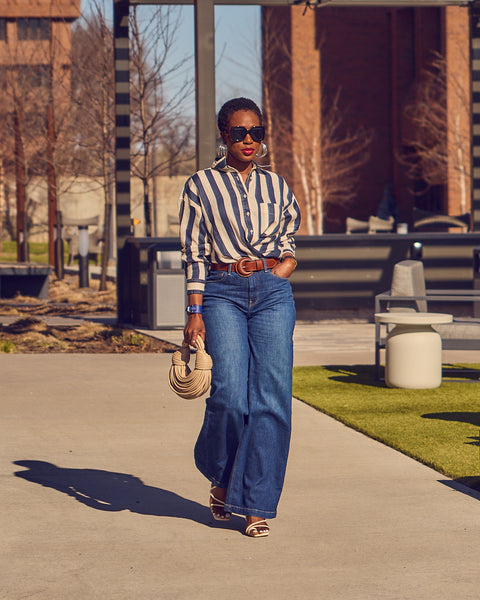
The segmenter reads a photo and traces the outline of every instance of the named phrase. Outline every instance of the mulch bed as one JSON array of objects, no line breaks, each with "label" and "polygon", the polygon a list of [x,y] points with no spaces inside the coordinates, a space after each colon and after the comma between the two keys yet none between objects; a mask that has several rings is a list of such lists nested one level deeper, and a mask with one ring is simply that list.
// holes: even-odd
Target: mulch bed
[{"label": "mulch bed", "polygon": [[[91,281],[91,288],[78,289],[77,278],[69,277],[62,280],[51,279],[48,301],[18,296],[11,300],[0,299],[0,315],[8,315],[11,323],[0,325],[0,353],[164,353],[171,353],[178,349],[177,345],[144,335],[132,330],[99,322],[99,318],[116,316],[116,286],[110,282],[107,291],[100,291],[94,286],[99,284]],[[48,324],[48,316],[76,316],[81,317],[78,324],[62,326]],[[89,320],[89,316],[98,317],[94,320]]]}]

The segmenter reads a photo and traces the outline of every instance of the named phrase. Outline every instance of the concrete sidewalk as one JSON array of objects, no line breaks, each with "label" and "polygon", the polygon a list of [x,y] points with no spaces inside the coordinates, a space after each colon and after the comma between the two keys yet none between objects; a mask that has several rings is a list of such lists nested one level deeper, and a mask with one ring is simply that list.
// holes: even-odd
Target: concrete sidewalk
[{"label": "concrete sidewalk", "polygon": [[[0,355],[2,377],[0,473],[2,488],[0,503],[1,599],[72,600],[97,599],[108,600],[209,599],[221,593],[233,600],[249,598],[273,599],[384,600],[478,599],[480,535],[480,496],[452,483],[440,474],[346,427],[299,402],[294,401],[294,433],[284,492],[270,538],[255,540],[243,536],[244,520],[235,516],[228,525],[216,525],[207,509],[208,484],[193,466],[193,447],[203,416],[203,401],[183,401],[171,392],[166,381],[171,355],[5,355]],[[372,324],[328,324],[297,327],[296,364],[341,364],[369,362],[373,330]],[[178,332],[162,333],[171,342]],[[479,359],[469,353],[470,362]]]}]

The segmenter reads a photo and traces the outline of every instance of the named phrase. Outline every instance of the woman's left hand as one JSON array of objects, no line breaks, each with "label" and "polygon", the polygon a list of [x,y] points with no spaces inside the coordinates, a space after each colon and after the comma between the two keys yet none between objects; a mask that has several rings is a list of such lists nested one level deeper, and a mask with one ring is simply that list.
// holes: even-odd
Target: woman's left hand
[{"label": "woman's left hand", "polygon": [[296,260],[288,256],[284,260],[271,269],[272,274],[280,277],[287,278],[292,274],[296,267]]}]

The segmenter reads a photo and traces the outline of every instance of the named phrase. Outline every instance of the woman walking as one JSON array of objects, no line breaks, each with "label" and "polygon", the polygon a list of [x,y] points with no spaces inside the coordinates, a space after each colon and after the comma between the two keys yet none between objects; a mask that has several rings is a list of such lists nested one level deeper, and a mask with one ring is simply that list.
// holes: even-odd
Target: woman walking
[{"label": "woman walking", "polygon": [[254,102],[245,98],[236,98],[224,104],[218,115],[218,126],[227,154],[215,162],[211,168],[199,171],[186,182],[180,208],[182,257],[186,270],[188,302],[188,318],[184,333],[185,341],[192,345],[198,335],[202,337],[213,360],[211,392],[206,404],[205,418],[195,448],[195,460],[197,467],[211,483],[210,508],[215,519],[228,520],[232,513],[244,515],[247,521],[245,533],[252,537],[266,537],[269,533],[268,519],[275,517],[284,479],[290,442],[293,351],[292,346],[295,312],[289,277],[296,267],[294,235],[300,224],[299,208],[293,194],[281,177],[258,166],[254,158],[266,151],[261,112]]}]

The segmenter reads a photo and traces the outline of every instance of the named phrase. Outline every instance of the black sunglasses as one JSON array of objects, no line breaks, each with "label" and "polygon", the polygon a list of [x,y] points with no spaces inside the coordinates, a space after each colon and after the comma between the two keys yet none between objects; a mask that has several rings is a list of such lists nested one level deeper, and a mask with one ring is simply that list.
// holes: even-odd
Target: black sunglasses
[{"label": "black sunglasses", "polygon": [[254,142],[260,142],[264,139],[265,135],[265,126],[255,126],[248,130],[244,127],[238,126],[230,128],[229,134],[230,138],[233,143],[237,143],[243,141],[248,133]]}]

